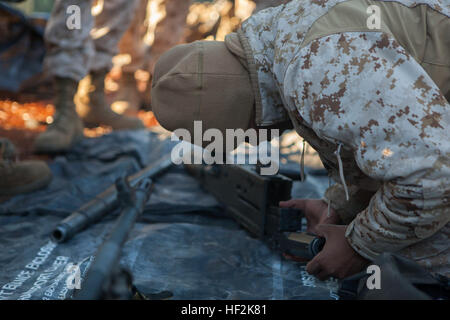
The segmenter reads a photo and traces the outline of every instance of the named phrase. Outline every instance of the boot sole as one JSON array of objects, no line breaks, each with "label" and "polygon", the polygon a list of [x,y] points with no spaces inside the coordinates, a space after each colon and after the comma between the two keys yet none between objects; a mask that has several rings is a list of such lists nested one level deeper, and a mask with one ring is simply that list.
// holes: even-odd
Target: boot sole
[{"label": "boot sole", "polygon": [[0,191],[0,196],[14,196],[16,195],[29,193],[40,189],[45,187],[49,185],[53,177],[51,173],[42,179],[26,185],[2,191]]}]

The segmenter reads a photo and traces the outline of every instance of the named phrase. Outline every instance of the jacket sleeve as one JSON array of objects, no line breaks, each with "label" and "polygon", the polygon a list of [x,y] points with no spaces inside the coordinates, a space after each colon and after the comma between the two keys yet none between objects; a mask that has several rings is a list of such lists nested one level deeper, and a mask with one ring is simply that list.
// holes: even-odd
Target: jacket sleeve
[{"label": "jacket sleeve", "polygon": [[419,64],[390,36],[381,32],[350,32],[323,37],[313,41],[301,49],[286,71],[284,81],[284,99],[290,111],[297,112],[319,137],[340,145],[345,149],[353,152],[358,167],[367,175],[381,183],[381,188],[370,198],[365,209],[355,207],[351,210],[361,210],[348,226],[346,236],[353,248],[364,257],[372,259],[382,252],[395,252],[431,236],[448,223],[450,216],[450,106],[436,85]]}]

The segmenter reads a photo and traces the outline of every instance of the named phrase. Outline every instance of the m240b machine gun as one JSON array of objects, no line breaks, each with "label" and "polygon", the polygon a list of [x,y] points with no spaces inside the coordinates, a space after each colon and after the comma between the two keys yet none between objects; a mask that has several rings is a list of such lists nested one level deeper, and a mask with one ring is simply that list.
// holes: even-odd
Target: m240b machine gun
[{"label": "m240b machine gun", "polygon": [[303,232],[304,215],[300,210],[289,208],[281,208],[277,205],[282,201],[289,200],[291,196],[292,180],[280,174],[269,176],[263,176],[258,173],[257,167],[248,165],[185,165],[186,170],[201,182],[203,188],[215,196],[217,200],[224,205],[228,214],[254,236],[260,238],[268,243],[270,247],[279,250],[285,254],[298,258],[305,261],[312,259],[324,247],[325,238],[319,238]]},{"label": "m240b machine gun", "polygon": [[[121,213],[110,233],[97,252],[80,290],[75,293],[73,298],[79,300],[116,299],[129,299],[134,295],[146,298],[136,291],[132,284],[132,274],[119,266],[120,255],[123,246],[136,221],[143,211],[153,189],[153,181],[173,166],[170,156],[165,156],[151,165],[129,177],[121,177],[111,186],[75,211],[57,225],[51,236],[54,241],[59,242],[67,241],[81,231],[100,220],[118,208],[121,208]],[[152,296],[159,297],[165,297],[169,293],[164,292]]]},{"label": "m240b machine gun", "polygon": [[149,198],[153,188],[153,181],[149,178],[145,178],[139,181],[136,187],[131,187],[126,179],[122,178],[117,180],[116,184],[117,194],[117,201],[122,207],[121,213],[117,221],[107,239],[103,242],[96,255],[93,263],[89,270],[85,281],[81,290],[75,294],[74,299],[79,300],[118,299],[131,299],[130,289],[132,282],[131,275],[120,269],[118,264],[122,248],[137,219],[142,213],[146,203]]}]

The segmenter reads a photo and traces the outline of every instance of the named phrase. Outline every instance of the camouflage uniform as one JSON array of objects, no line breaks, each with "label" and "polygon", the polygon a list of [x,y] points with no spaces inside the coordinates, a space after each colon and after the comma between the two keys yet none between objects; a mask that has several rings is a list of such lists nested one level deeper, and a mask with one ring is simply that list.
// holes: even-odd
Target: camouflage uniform
[{"label": "camouflage uniform", "polygon": [[[264,10],[245,21],[238,33],[246,52],[256,98],[256,121],[259,126],[270,126],[290,119],[299,134],[317,150],[324,164],[337,184],[327,190],[325,198],[348,225],[346,236],[352,247],[363,257],[372,260],[383,252],[397,252],[415,260],[432,271],[450,276],[450,106],[448,102],[450,95],[450,3],[446,0],[399,0],[395,1],[371,0],[299,0],[277,7]],[[379,29],[369,29],[367,7],[377,5],[380,9],[381,24]]]},{"label": "camouflage uniform", "polygon": [[[128,27],[135,11],[138,0],[107,0],[98,3],[103,3],[100,13],[95,16],[95,27],[94,18],[91,12],[93,1],[89,0],[56,0],[45,33],[45,39],[48,46],[48,52],[45,61],[46,68],[53,77],[64,77],[79,81],[87,75],[89,71],[94,71],[111,68],[113,56],[117,53],[118,42]],[[72,5],[80,7],[81,28],[72,30],[67,27],[66,23],[71,14],[67,12],[67,8]]]}]

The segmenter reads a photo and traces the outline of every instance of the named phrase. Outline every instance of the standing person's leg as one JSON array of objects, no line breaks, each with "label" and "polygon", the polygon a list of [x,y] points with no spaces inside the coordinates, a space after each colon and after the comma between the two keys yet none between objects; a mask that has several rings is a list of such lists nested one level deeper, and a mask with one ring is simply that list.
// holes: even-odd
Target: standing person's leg
[{"label": "standing person's leg", "polygon": [[[44,63],[46,70],[54,79],[55,95],[55,113],[53,122],[46,131],[37,137],[34,147],[36,152],[47,153],[67,151],[77,140],[83,136],[83,128],[82,123],[77,114],[73,100],[79,82],[87,73],[94,54],[94,47],[90,35],[93,24],[93,19],[91,13],[91,0],[56,0],[45,33],[45,39],[48,49]],[[69,28],[68,22],[71,18],[75,23],[73,28]],[[79,22],[78,27],[75,22]]]},{"label": "standing person's leg", "polygon": [[144,69],[145,60],[149,49],[149,47],[144,41],[144,37],[146,33],[145,20],[150,13],[148,10],[148,0],[138,0],[139,2],[135,12],[134,17],[130,26],[122,38],[119,44],[120,53],[129,57],[129,62],[125,63],[121,68],[121,76],[119,82],[119,90],[116,95],[113,109],[121,109],[126,111],[137,112],[143,103],[143,94],[138,90],[135,76],[135,72],[140,69]]},{"label": "standing person's leg", "polygon": [[135,14],[136,8],[139,3],[139,0],[104,0],[98,3],[103,3],[99,9],[99,13],[94,12],[95,22],[95,26],[91,33],[95,47],[95,65],[92,65],[91,70],[95,72],[104,69],[111,69],[112,65],[112,59],[119,51],[118,44],[129,27]]},{"label": "standing person's leg", "polygon": [[[55,0],[51,16],[47,24],[45,31],[45,39],[47,50],[44,65],[47,73],[54,77],[69,78],[77,82],[84,78],[88,74],[91,63],[95,54],[95,50],[90,33],[94,25],[94,21],[91,11],[92,0]],[[73,29],[69,29],[70,23],[76,21],[79,14],[79,28],[74,24]]]},{"label": "standing person's leg", "polygon": [[[136,129],[145,127],[139,119],[120,115],[112,111],[105,98],[104,85],[105,78],[112,66],[112,59],[118,52],[118,44],[120,40],[130,24],[137,4],[137,0],[109,0],[97,2],[99,13],[95,15],[95,26],[91,33],[95,48],[94,62],[90,68],[89,78],[86,84],[87,89],[84,95],[80,93],[78,103],[84,105],[87,111],[83,118],[84,122],[90,126],[95,126],[101,124],[109,126],[115,129]],[[98,8],[94,8],[94,15]]]}]

